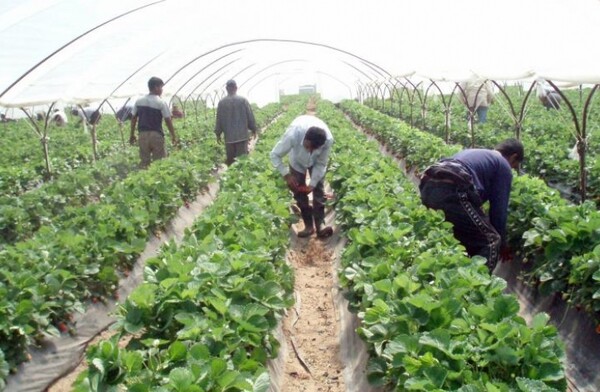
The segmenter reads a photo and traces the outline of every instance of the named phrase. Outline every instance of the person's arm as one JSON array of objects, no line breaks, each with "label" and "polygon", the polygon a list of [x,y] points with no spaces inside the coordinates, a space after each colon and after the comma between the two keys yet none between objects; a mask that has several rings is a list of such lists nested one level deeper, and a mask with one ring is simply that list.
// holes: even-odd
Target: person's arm
[{"label": "person's arm", "polygon": [[171,117],[167,117],[164,119],[171,136],[171,140],[173,145],[176,146],[178,145],[178,142],[173,124],[172,119]]},{"label": "person's arm", "polygon": [[290,152],[294,145],[293,141],[295,128],[290,127],[285,133],[272,150],[270,154],[270,158],[273,165],[280,173],[284,178],[289,172],[288,166],[283,163],[283,158]]},{"label": "person's arm", "polygon": [[217,111],[215,125],[215,132],[218,144],[219,143],[221,143],[221,135],[223,132],[223,125],[222,123],[223,119],[222,108],[222,104],[220,101],[217,107]]},{"label": "person's arm", "polygon": [[312,169],[311,175],[311,179],[309,185],[313,190],[319,182],[324,178],[327,168],[330,150],[333,143],[332,139],[327,140],[320,153],[316,158],[315,162]]},{"label": "person's arm", "polygon": [[257,133],[257,128],[255,118],[251,107],[248,101],[246,100],[245,104],[248,123],[248,127],[253,133],[255,137]]},{"label": "person's arm", "polygon": [[130,130],[131,130],[130,135],[130,144],[135,144],[136,140],[135,132],[138,119],[138,117],[137,113],[132,116]]},{"label": "person's arm", "polygon": [[493,188],[489,193],[489,215],[492,226],[497,230],[501,237],[502,241],[502,246],[505,246],[507,242],[506,233],[506,226],[509,200],[512,182],[512,172],[509,166],[502,165],[495,178],[495,182]]}]

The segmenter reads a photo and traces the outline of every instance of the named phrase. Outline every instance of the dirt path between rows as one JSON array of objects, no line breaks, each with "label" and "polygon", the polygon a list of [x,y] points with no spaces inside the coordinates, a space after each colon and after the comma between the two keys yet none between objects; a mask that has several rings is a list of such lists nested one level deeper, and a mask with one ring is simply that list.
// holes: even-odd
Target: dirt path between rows
[{"label": "dirt path between rows", "polygon": [[[295,234],[305,227],[301,220],[293,228],[288,260],[294,271],[295,280],[294,291],[296,303],[293,309],[289,310],[283,321],[283,331],[287,347],[281,386],[281,392],[314,392],[321,391],[334,392],[346,390],[340,351],[340,320],[335,298],[337,286],[334,251],[328,245],[333,239],[324,241],[312,236],[306,239],[298,238]],[[307,114],[314,115],[316,106],[311,100],[307,106]],[[329,225],[333,220],[331,214],[328,214]]]},{"label": "dirt path between rows", "polygon": [[[288,253],[288,259],[295,272],[295,292],[296,304],[287,314],[283,322],[283,331],[286,339],[287,353],[281,391],[288,392],[345,391],[343,368],[340,358],[339,313],[334,300],[336,291],[333,264],[333,251],[327,248],[325,243],[313,236],[308,239],[292,238],[292,247]],[[296,225],[295,231],[303,229],[303,222]]]}]

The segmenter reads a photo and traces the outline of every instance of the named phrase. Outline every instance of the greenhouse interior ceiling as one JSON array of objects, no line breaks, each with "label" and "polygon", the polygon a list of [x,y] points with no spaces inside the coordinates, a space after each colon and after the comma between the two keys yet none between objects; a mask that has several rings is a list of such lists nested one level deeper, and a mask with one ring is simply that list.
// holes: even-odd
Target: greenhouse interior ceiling
[{"label": "greenhouse interior ceiling", "polygon": [[277,100],[278,94],[293,86],[319,83],[321,95],[329,99],[354,98],[357,86],[379,80],[407,77],[455,82],[474,77],[505,81],[546,79],[565,84],[596,84],[600,82],[600,47],[592,40],[600,35],[600,2],[596,0],[512,0],[499,2],[461,1],[378,1],[375,6],[361,1],[323,1],[285,2],[269,0],[255,1],[200,2],[189,0],[111,0],[97,1],[75,0],[5,0],[0,5],[0,43],[2,50],[0,69],[0,107],[25,107],[55,102],[82,103],[135,96],[144,92],[147,79],[154,74],[165,79],[165,96],[196,97],[223,88],[226,79],[237,78],[242,93],[254,102],[265,103]]}]

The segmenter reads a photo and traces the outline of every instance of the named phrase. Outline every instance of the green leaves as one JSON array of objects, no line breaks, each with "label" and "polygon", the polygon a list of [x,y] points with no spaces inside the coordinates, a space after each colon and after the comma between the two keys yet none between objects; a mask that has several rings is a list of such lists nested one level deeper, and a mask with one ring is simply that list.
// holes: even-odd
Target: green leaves
[{"label": "green leaves", "polygon": [[[145,282],[135,289],[120,310],[117,325],[121,331],[136,333],[122,353],[139,353],[143,359],[143,368],[124,371],[125,376],[119,380],[121,389],[144,390],[162,389],[176,391],[267,391],[271,382],[265,367],[267,359],[276,354],[279,346],[272,333],[283,310],[293,304],[291,271],[283,258],[289,235],[285,225],[290,210],[281,207],[289,203],[289,195],[285,188],[279,188],[273,176],[259,174],[269,167],[267,144],[261,153],[257,152],[231,166],[221,184],[218,198],[203,212],[179,245],[168,244],[162,248],[159,256],[148,261],[144,272]],[[115,383],[106,373],[99,378],[92,374],[78,385],[94,382],[103,388]],[[158,197],[169,190],[149,178],[146,187],[152,188]],[[282,132],[290,119],[284,117],[278,126]],[[151,215],[156,213],[148,204]]]},{"label": "green leaves", "polygon": [[[514,374],[553,383],[564,377],[551,380],[546,373],[529,374],[532,367],[542,368],[542,364],[553,364],[552,370],[561,369],[561,347],[556,340],[556,332],[546,327],[547,315],[536,316],[530,329],[517,314],[519,305],[515,297],[502,294],[507,283],[489,275],[480,258],[468,259],[440,215],[423,207],[414,189],[392,163],[380,159],[378,150],[372,149],[349,131],[342,140],[339,168],[343,173],[338,181],[336,211],[351,241],[341,259],[344,270],[341,281],[349,292],[346,297],[353,301],[349,307],[357,310],[363,324],[358,333],[369,343],[370,358],[368,379],[381,385],[389,382],[392,389],[426,391],[449,390],[472,391],[503,391],[515,386]],[[397,154],[406,158],[410,167],[421,168],[445,155],[450,155],[454,147],[444,146],[437,140],[351,102],[345,102],[341,104],[352,117],[379,137]],[[377,161],[376,172],[385,173],[382,177],[373,175],[366,164],[354,164],[358,162]],[[329,112],[319,112],[328,120],[336,115]],[[387,189],[402,189],[402,192],[391,192]],[[540,346],[551,348],[531,351]]]}]

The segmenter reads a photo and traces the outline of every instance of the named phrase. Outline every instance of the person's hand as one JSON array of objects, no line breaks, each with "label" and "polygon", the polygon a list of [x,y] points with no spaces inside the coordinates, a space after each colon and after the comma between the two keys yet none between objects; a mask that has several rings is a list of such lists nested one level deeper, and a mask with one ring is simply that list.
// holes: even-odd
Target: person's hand
[{"label": "person's hand", "polygon": [[297,192],[302,193],[308,194],[312,192],[313,188],[312,186],[299,185],[297,188]]},{"label": "person's hand", "polygon": [[136,141],[136,137],[135,135],[131,135],[129,140],[130,144],[131,145],[135,145]]},{"label": "person's hand", "polygon": [[284,178],[289,188],[292,192],[296,192],[298,187],[298,184],[296,180],[292,174],[289,173],[284,176]]},{"label": "person's hand", "polygon": [[509,262],[513,260],[513,254],[511,249],[507,246],[502,246],[500,250],[500,260],[503,262]]},{"label": "person's hand", "polygon": [[179,140],[174,134],[172,137],[171,135],[171,140],[173,147],[178,148],[179,148]]},{"label": "person's hand", "polygon": [[220,144],[222,143],[222,140],[220,135],[218,135],[217,138],[217,143]]}]

